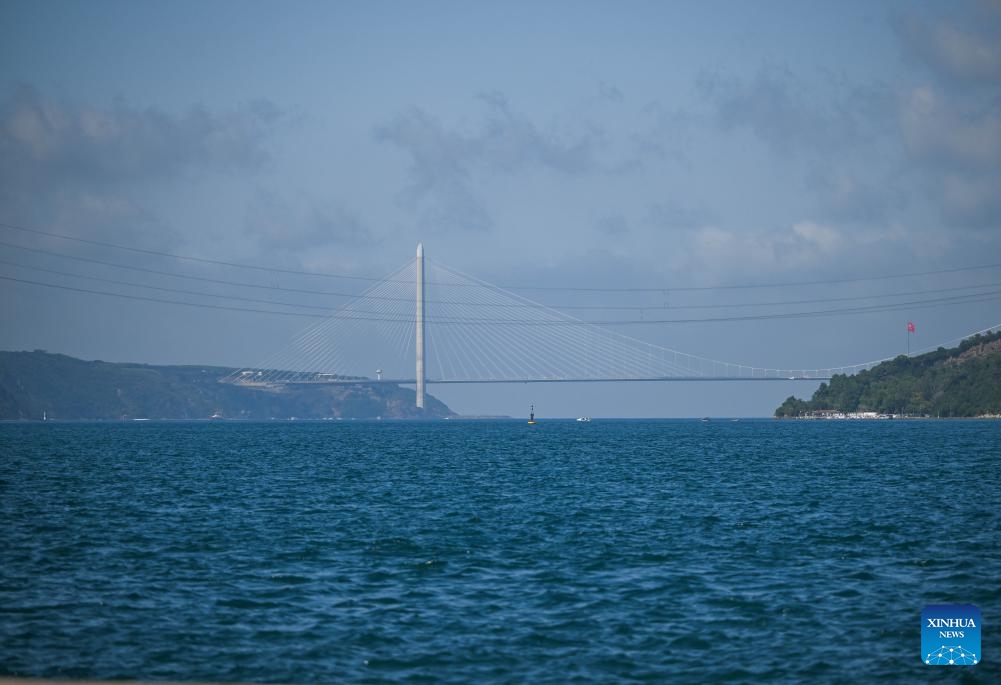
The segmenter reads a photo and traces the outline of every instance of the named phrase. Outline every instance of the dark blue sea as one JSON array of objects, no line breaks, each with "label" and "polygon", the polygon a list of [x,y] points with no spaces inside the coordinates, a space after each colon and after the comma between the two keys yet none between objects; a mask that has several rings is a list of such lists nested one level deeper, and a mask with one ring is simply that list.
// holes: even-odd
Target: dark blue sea
[{"label": "dark blue sea", "polygon": [[[602,421],[588,423],[503,421],[260,423],[5,424],[0,432],[0,674],[62,678],[328,683],[900,682],[1001,682],[1001,421]],[[928,604],[976,604],[982,612],[983,661],[977,666],[925,666],[920,651],[921,610]]]}]

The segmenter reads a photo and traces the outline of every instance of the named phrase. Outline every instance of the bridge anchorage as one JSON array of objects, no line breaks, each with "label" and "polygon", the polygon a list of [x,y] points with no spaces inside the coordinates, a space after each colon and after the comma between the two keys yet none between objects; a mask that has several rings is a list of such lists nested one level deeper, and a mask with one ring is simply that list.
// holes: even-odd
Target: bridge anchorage
[{"label": "bridge anchorage", "polygon": [[[827,380],[836,373],[853,373],[878,363],[812,370],[764,368],[701,357],[637,339],[611,329],[612,324],[598,324],[585,321],[425,258],[423,244],[418,244],[415,258],[299,333],[286,347],[255,367],[241,369],[224,380],[239,385],[273,388],[293,384],[379,384],[414,385],[417,407],[424,408],[427,385],[474,383],[534,383]],[[374,379],[362,370],[379,368]]]}]

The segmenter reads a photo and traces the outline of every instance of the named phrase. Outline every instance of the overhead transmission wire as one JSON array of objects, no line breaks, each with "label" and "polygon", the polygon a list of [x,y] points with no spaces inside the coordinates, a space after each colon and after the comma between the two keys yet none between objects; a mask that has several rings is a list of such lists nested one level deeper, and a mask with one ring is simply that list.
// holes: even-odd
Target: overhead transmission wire
[{"label": "overhead transmission wire", "polygon": [[[827,377],[836,373],[865,368],[866,364],[802,371],[764,368],[692,355],[602,329],[559,312],[532,310],[528,314],[535,322],[556,320],[567,325],[543,335],[530,328],[525,336],[508,327],[498,329],[475,323],[460,327],[429,328],[437,369],[428,373],[428,381],[455,380],[465,381],[584,378],[601,379],[624,378],[727,376],[740,378],[781,377],[788,375]],[[337,372],[341,377],[349,375],[338,346],[340,337],[349,335],[364,319],[348,311],[344,320],[329,318],[310,327],[270,361],[252,368],[265,371],[248,371],[252,382],[316,382],[318,372]],[[476,284],[471,303],[492,306],[522,297],[428,260],[429,273],[434,273],[443,287]],[[406,306],[386,301],[382,305],[392,327],[407,332],[405,348],[409,349],[409,333],[413,333],[413,297]],[[463,308],[446,298],[439,299],[446,304],[429,310],[430,318],[466,319]],[[372,291],[390,292],[411,286],[387,282],[371,287]],[[400,273],[414,266],[412,262],[395,273]]]},{"label": "overhead transmission wire", "polygon": [[[627,293],[649,292],[653,293],[756,289],[829,285],[944,274],[997,268],[1001,268],[1001,263],[986,264],[921,271],[848,278],[756,284],[740,284],[709,286],[611,287],[550,286],[511,285],[502,287],[508,290]],[[163,251],[123,245],[62,234],[0,221],[0,227],[13,230],[86,244],[166,258],[252,270],[261,272],[378,282],[384,280],[374,277],[273,267],[184,255]],[[475,287],[470,284],[462,287]]]},{"label": "overhead transmission wire", "polygon": [[[564,310],[617,311],[653,311],[717,309],[787,306],[801,304],[817,304],[858,301],[977,289],[999,286],[1001,282],[868,295],[757,302],[697,304],[605,305],[547,305],[531,301],[523,303],[501,303],[490,306],[513,309],[550,308]],[[151,274],[221,285],[303,294],[341,297],[353,299],[409,301],[410,297],[401,297],[286,287],[251,283],[191,275],[123,264],[74,255],[68,255],[38,248],[28,247],[0,241],[0,246],[71,260]],[[333,306],[316,306],[219,294],[203,291],[194,291],[157,286],[61,271],[1,260],[0,262],[20,268],[132,287],[138,287],[176,293],[227,299],[255,303],[313,309],[331,310]],[[448,303],[478,306],[475,302],[455,300]],[[469,287],[468,284],[452,284],[456,287]],[[411,285],[413,281],[393,281]],[[436,302],[428,299],[429,304]]]},{"label": "overhead transmission wire", "polygon": [[[181,279],[224,285],[270,290],[280,290],[293,293],[308,294],[354,298],[358,297],[358,293],[343,292],[323,290],[293,288],[255,283],[251,283],[184,274],[145,267],[129,265],[76,255],[69,255],[34,247],[29,247],[1,241],[0,246],[8,247],[45,255],[120,269],[154,274]],[[375,299],[372,295],[368,299]]]},{"label": "overhead transmission wire", "polygon": [[0,222],[0,227],[60,239],[96,246],[128,251],[134,253],[180,260],[274,273],[279,273],[376,282],[381,282],[381,278],[329,273],[264,266],[184,255],[163,251],[122,245],[35,229],[4,222]]},{"label": "overhead transmission wire", "polygon": [[[428,322],[439,324],[465,324],[457,329],[460,339],[456,349],[466,352],[459,358],[460,373],[465,376],[476,376],[476,369],[487,369],[487,375],[501,375],[508,371],[523,369],[522,375],[541,375],[535,368],[548,369],[550,375],[571,373],[574,367],[555,364],[553,359],[547,359],[538,367],[531,365],[532,357],[528,354],[500,356],[497,351],[513,349],[513,332],[507,327],[498,335],[486,335],[487,345],[475,338],[470,326],[565,326],[558,334],[560,351],[586,355],[590,353],[616,354],[622,351],[610,342],[607,336],[611,335],[646,350],[652,363],[654,350],[664,353],[670,352],[675,360],[671,371],[704,374],[707,363],[714,372],[717,367],[743,369],[775,372],[783,370],[763,369],[703,358],[654,345],[594,327],[598,325],[693,323],[697,322],[800,318],[861,312],[884,311],[910,306],[925,307],[943,303],[965,303],[997,300],[1001,290],[907,302],[805,312],[691,319],[585,321],[562,314],[554,308],[516,296],[509,290],[552,290],[590,292],[668,292],[725,290],[819,285],[880,280],[987,269],[1001,266],[995,264],[861,278],[807,281],[792,283],[693,287],[651,288],[611,288],[533,287],[525,286],[501,288],[444,267],[454,277],[446,284],[452,287],[479,288],[477,301],[446,300],[441,302],[444,317],[429,317]],[[408,311],[399,311],[398,302],[406,302],[412,299],[377,294],[400,283],[411,287],[412,279],[400,281],[394,278],[413,264],[409,263],[387,277],[381,279],[268,267],[193,257],[67,236],[0,223],[1,226],[93,245],[157,256],[266,272],[353,279],[374,282],[373,286],[334,313],[324,315],[259,309],[164,299],[124,293],[103,291],[2,276],[0,279],[51,288],[151,302],[156,302],[213,309],[312,317],[322,319],[298,338],[300,351],[306,353],[308,361],[281,372],[287,376],[342,364],[337,347],[326,344],[327,329],[339,326],[356,327],[362,322],[389,322],[401,329],[395,341],[408,340],[413,319]],[[196,296],[311,309],[311,306],[140,284],[13,263],[3,262],[14,267],[32,269],[65,277],[85,279],[130,287],[136,287]],[[474,306],[500,308],[518,306],[530,309],[528,320],[466,316],[463,308]],[[626,376],[648,371],[646,367],[633,358],[625,358],[626,365],[615,367],[613,372]],[[820,303],[825,299],[768,303],[742,303],[734,306],[783,306],[791,304]],[[359,309],[353,305],[366,299],[384,300],[375,311]],[[157,272],[152,270],[84,258],[79,259],[112,267]],[[989,287],[994,284],[975,286],[964,286],[919,292],[951,292]],[[5,243],[10,247],[66,258],[76,257]],[[197,280],[247,287],[262,287],[256,284],[242,284],[215,279],[192,277]],[[698,362],[698,367],[677,365],[678,356]],[[711,308],[731,305],[677,305],[673,308]],[[161,276],[184,278],[188,276],[171,272],[159,271]],[[827,302],[872,298],[826,298]],[[504,300],[504,296],[519,299],[516,305]],[[646,310],[658,308],[653,306],[637,306],[632,309]],[[607,337],[593,341],[597,330]],[[558,315],[554,318],[546,318],[544,312]],[[898,296],[919,294],[912,291]],[[837,368],[859,368],[864,365]],[[337,295],[351,297],[346,292]],[[285,356],[291,363],[293,358]]]},{"label": "overhead transmission wire", "polygon": [[619,288],[609,287],[545,286],[508,286],[509,290],[554,291],[602,293],[639,293],[643,292],[654,293],[763,289],[799,287],[822,285],[833,285],[926,276],[997,268],[1001,268],[1001,263],[989,264],[923,271],[837,279],[790,282],[704,286],[623,287]]},{"label": "overhead transmission wire", "polygon": [[6,260],[0,259],[0,264],[11,266],[21,269],[36,271],[62,276],[136,288],[141,288],[171,293],[232,300],[260,304],[265,304],[328,311],[335,309],[330,306],[322,306],[245,297],[234,295],[226,295],[201,291],[173,288],[105,278],[91,275],[79,274],[30,265],[20,264]]},{"label": "overhead transmission wire", "polygon": [[316,318],[326,318],[324,315],[276,310],[257,309],[253,308],[174,300],[90,289],[49,283],[0,275],[0,280],[80,293],[99,295],[137,301],[187,306],[209,309],[251,313]]},{"label": "overhead transmission wire", "polygon": [[[810,318],[869,312],[892,311],[907,308],[926,308],[946,304],[960,304],[993,301],[1001,298],[1001,289],[982,293],[885,304],[799,312],[777,313],[719,317],[659,319],[619,319],[585,320],[589,324],[608,326],[707,323],[783,319]],[[131,300],[251,313],[319,318],[338,317],[337,311],[325,314],[264,309],[175,300],[70,286],[0,275],[0,280],[68,291],[114,297]],[[494,319],[470,317],[462,319],[435,318],[425,320],[441,325],[474,323],[517,326],[540,325],[569,325],[561,322],[533,322],[520,319]],[[399,321],[400,319],[354,316],[358,320],[381,321]]]}]

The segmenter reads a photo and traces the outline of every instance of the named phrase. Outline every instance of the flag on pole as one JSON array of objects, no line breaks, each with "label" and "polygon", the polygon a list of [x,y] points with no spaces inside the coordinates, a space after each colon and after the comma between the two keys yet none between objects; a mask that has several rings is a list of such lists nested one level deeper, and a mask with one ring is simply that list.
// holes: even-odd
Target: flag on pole
[{"label": "flag on pole", "polygon": [[916,330],[915,324],[912,322],[908,321],[907,325],[907,329],[908,333],[914,333]]}]

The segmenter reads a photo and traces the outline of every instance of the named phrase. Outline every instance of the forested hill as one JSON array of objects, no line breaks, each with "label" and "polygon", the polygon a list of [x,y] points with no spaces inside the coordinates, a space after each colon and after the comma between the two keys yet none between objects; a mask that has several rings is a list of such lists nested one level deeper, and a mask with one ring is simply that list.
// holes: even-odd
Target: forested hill
[{"label": "forested hill", "polygon": [[958,347],[950,349],[940,348],[933,352],[913,357],[900,356],[854,376],[835,375],[828,384],[822,384],[809,401],[790,397],[774,412],[777,417],[792,417],[824,409],[848,412],[874,411],[879,413],[922,415],[949,417],[970,417],[1001,414],[1001,330],[987,335],[978,335],[963,341]]},{"label": "forested hill", "polygon": [[339,418],[413,418],[449,416],[453,413],[442,403],[428,396],[425,410],[416,409],[414,390],[393,385],[329,385],[258,387],[242,387],[218,382],[221,378],[233,372],[230,368],[194,366],[157,366],[86,361],[63,355],[35,352],[0,352],[0,419],[42,419],[43,413],[50,419],[119,419],[124,418],[175,419],[199,419],[217,416],[236,419]]}]

